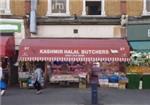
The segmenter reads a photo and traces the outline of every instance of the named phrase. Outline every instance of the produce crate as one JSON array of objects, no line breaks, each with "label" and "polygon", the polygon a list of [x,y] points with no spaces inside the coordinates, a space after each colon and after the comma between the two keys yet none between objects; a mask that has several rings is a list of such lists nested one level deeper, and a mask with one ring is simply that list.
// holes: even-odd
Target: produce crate
[{"label": "produce crate", "polygon": [[25,79],[21,78],[23,79],[19,79],[19,82],[20,88],[27,88],[28,86],[27,82],[28,80],[29,79]]},{"label": "produce crate", "polygon": [[126,89],[126,83],[119,83],[118,88],[121,89]]},{"label": "produce crate", "polygon": [[79,88],[86,88],[86,78],[80,78],[79,81]]},{"label": "produce crate", "polygon": [[143,74],[143,89],[150,89],[150,74]]},{"label": "produce crate", "polygon": [[28,84],[24,82],[22,84],[22,88],[28,88]]},{"label": "produce crate", "polygon": [[120,84],[116,83],[109,83],[109,87],[114,88],[118,88],[118,85]]},{"label": "produce crate", "polygon": [[99,86],[102,87],[109,87],[109,82],[108,81],[110,80],[106,79],[99,79]]},{"label": "produce crate", "polygon": [[79,84],[79,88],[81,89],[85,89],[86,88],[86,84],[80,83]]},{"label": "produce crate", "polygon": [[127,88],[130,89],[139,89],[139,84],[141,77],[141,75],[139,74],[127,74],[128,82]]}]

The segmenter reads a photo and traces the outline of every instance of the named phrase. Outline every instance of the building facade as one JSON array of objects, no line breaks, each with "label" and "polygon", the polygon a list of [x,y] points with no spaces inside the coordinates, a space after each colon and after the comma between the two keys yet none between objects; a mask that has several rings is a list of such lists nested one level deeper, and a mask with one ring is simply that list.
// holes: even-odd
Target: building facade
[{"label": "building facade", "polygon": [[[127,32],[128,27],[128,23],[133,20],[141,21],[143,22],[149,20],[150,12],[150,0],[0,0],[0,17],[1,15],[0,24],[0,31],[2,36],[7,36],[11,33],[15,40],[15,49],[20,51],[19,47],[23,39],[32,39],[30,38],[38,39],[42,38],[43,39],[56,39],[56,40],[61,38],[66,39],[100,39],[98,40],[105,39],[125,39],[130,37],[127,37],[128,31]],[[94,60],[89,58],[83,58],[83,60],[87,59],[87,61],[91,61],[91,60],[95,61],[99,60],[110,61],[110,60],[115,61],[128,61],[128,58],[123,59],[126,54],[122,54],[119,58],[111,57],[107,58],[94,58]],[[21,60],[37,61],[42,60],[47,60],[47,58],[41,58],[42,54],[39,58],[31,56]],[[70,60],[75,58],[61,58],[64,60]],[[31,49],[26,48],[22,51],[24,52]],[[119,48],[121,52],[125,48]],[[117,53],[116,49],[113,53]],[[57,60],[57,57],[52,59]],[[23,52],[24,56],[27,54]],[[129,27],[130,29],[130,24]]]},{"label": "building facade", "polygon": [[[149,1],[147,0],[139,0],[135,1],[129,0],[79,0],[61,0],[56,2],[55,0],[37,0],[36,7],[37,26],[37,30],[36,35],[30,35],[33,37],[80,37],[101,38],[124,37],[124,32],[122,28],[120,23],[121,15],[125,14],[129,16],[129,17],[133,17],[144,16],[149,15]],[[22,39],[26,36],[30,36],[28,32],[29,31],[26,26],[29,26],[29,20],[30,20],[29,16],[31,8],[31,1],[29,0],[23,0],[19,1],[15,0],[1,0],[0,13],[2,18],[0,19],[4,19],[21,18],[20,21],[22,20],[23,28],[27,30],[23,31],[25,30],[21,31],[24,33],[27,32],[26,34],[21,34],[22,38]],[[74,34],[74,31],[78,31],[79,32]],[[19,36],[16,36],[16,38],[20,38],[20,34]],[[17,41],[18,45],[21,41]],[[84,31],[91,31],[85,33]],[[101,35],[97,34],[101,32]],[[107,33],[106,30],[106,26],[107,28]],[[91,29],[92,31],[88,30]],[[56,23],[57,27],[55,25]],[[64,27],[61,26],[63,25]]]}]

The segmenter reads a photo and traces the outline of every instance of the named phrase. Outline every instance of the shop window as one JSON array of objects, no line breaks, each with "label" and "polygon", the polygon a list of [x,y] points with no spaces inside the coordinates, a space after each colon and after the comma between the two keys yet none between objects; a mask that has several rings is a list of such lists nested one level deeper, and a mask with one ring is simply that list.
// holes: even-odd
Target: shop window
[{"label": "shop window", "polygon": [[62,0],[56,1],[57,0],[52,0],[52,5],[51,3],[52,9],[52,13],[66,13],[66,0]]},{"label": "shop window", "polygon": [[104,0],[83,0],[83,15],[95,15],[93,16],[97,15],[100,16],[105,14],[104,11]]},{"label": "shop window", "polygon": [[97,1],[86,1],[86,14],[89,15],[101,15],[101,2]]},{"label": "shop window", "polygon": [[143,9],[143,15],[150,15],[150,0],[144,0],[143,6],[144,4]]},{"label": "shop window", "polygon": [[10,9],[10,0],[0,0],[0,15],[10,15],[11,14]]},{"label": "shop window", "polygon": [[54,15],[57,16],[68,15],[69,13],[69,0],[48,0],[48,8],[47,15],[50,16]]}]

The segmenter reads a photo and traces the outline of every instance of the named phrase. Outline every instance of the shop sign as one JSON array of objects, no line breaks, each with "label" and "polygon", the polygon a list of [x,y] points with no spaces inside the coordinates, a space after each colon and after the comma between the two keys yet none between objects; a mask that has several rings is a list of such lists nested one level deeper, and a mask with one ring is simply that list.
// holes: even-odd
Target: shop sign
[{"label": "shop sign", "polygon": [[45,54],[109,54],[109,51],[107,50],[57,50],[53,49],[55,50],[46,49],[42,49],[41,48],[40,53]]},{"label": "shop sign", "polygon": [[144,24],[136,25],[131,24],[133,25],[128,25],[127,28],[127,33],[128,37],[127,35],[128,40],[150,40],[150,25],[144,25],[146,24],[142,25]]},{"label": "shop sign", "polygon": [[104,49],[100,50],[98,49],[88,50],[82,49],[72,50],[58,49],[40,49],[39,52],[40,54],[45,55],[53,55],[57,54],[62,55],[66,57],[83,57],[87,55],[104,55],[115,54],[119,54],[119,50],[115,49]]},{"label": "shop sign", "polygon": [[150,29],[148,29],[148,37],[150,37]]},{"label": "shop sign", "polygon": [[63,54],[68,57],[75,56],[81,56],[88,55],[103,54],[110,54],[110,51],[108,50],[70,50],[56,49],[41,49],[40,52],[40,54]]},{"label": "shop sign", "polygon": [[21,32],[21,23],[17,22],[6,22],[2,21],[4,22],[0,22],[0,32],[6,33],[15,32]]}]

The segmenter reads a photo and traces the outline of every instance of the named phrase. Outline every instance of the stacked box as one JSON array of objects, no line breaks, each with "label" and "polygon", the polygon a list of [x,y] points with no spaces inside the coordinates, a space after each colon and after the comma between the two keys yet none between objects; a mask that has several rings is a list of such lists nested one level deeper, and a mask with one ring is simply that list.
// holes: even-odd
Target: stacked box
[{"label": "stacked box", "polygon": [[22,84],[22,88],[27,88],[28,87],[27,83],[23,82]]},{"label": "stacked box", "polygon": [[86,78],[80,78],[79,81],[79,88],[86,88]]},{"label": "stacked box", "polygon": [[85,89],[86,88],[86,84],[80,83],[79,84],[79,88],[81,89]]},{"label": "stacked box", "polygon": [[109,87],[118,88],[118,76],[116,75],[111,75],[109,78]]},{"label": "stacked box", "polygon": [[128,82],[128,78],[125,76],[120,76],[119,79],[119,84],[118,88],[121,89],[126,89],[126,86]]},{"label": "stacked box", "polygon": [[99,83],[100,87],[108,87],[109,81],[108,76],[103,74],[99,76]]},{"label": "stacked box", "polygon": [[118,88],[118,83],[109,83],[109,87],[116,88]]},{"label": "stacked box", "polygon": [[109,84],[109,80],[107,79],[99,79],[99,83],[100,87],[108,87]]},{"label": "stacked box", "polygon": [[119,83],[118,88],[121,89],[126,89],[126,83]]}]

